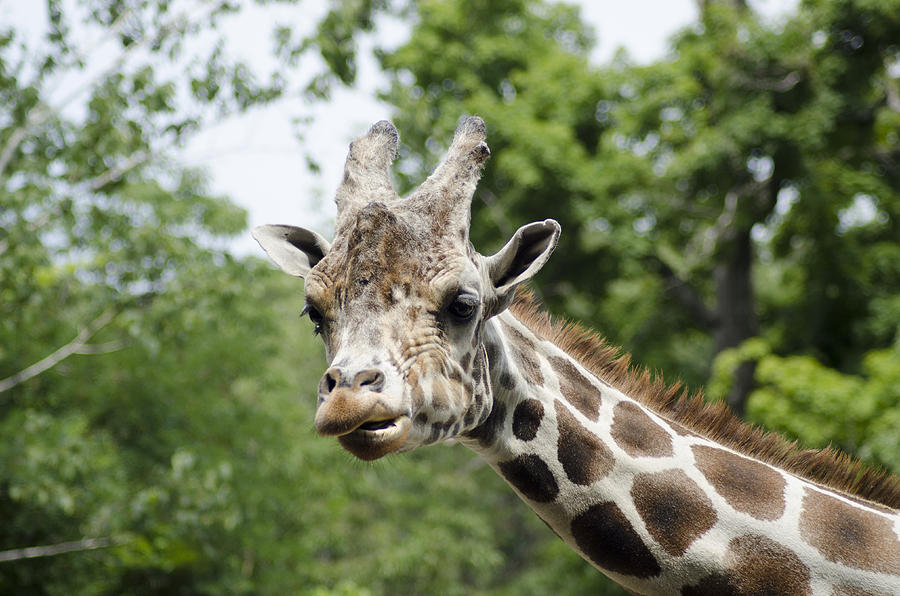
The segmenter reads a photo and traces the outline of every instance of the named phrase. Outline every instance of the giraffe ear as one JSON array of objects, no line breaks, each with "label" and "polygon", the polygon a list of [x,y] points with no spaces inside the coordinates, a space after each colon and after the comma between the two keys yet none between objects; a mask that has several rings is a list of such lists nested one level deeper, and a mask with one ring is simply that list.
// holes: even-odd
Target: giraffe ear
[{"label": "giraffe ear", "polygon": [[330,243],[318,234],[312,231],[297,227],[284,225],[263,225],[252,229],[252,235],[265,251],[271,260],[285,272],[293,276],[304,277],[312,267],[326,255],[330,249]]},{"label": "giraffe ear", "polygon": [[540,222],[535,222],[519,228],[513,236],[501,250],[486,259],[488,275],[494,291],[494,302],[489,308],[489,316],[497,314],[506,308],[513,299],[515,288],[535,275],[547,261],[557,244],[561,229],[560,224],[551,218]]}]

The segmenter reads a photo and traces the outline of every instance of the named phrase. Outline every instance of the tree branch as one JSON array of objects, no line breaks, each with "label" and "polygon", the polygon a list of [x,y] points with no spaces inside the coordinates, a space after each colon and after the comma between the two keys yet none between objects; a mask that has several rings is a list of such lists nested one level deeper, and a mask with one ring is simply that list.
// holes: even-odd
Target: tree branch
[{"label": "tree branch", "polygon": [[111,168],[86,182],[86,187],[88,191],[93,192],[97,191],[107,184],[117,179],[134,168],[150,160],[152,156],[149,151],[141,151],[135,153],[118,165]]},{"label": "tree branch", "polygon": [[76,353],[80,355],[93,355],[109,353],[120,350],[126,346],[125,342],[119,341],[112,341],[99,344],[94,344],[84,345],[77,349]]},{"label": "tree branch", "polygon": [[784,93],[792,89],[803,80],[801,73],[795,70],[790,72],[779,80],[762,78],[740,77],[740,82],[749,89],[765,91],[774,91],[778,93]]},{"label": "tree branch", "polygon": [[0,176],[2,174],[12,157],[15,151],[27,135],[31,128],[43,121],[45,110],[42,103],[30,112],[24,124],[20,127],[13,131],[0,153]]},{"label": "tree branch", "polygon": [[65,553],[92,550],[114,546],[123,542],[120,540],[115,540],[109,537],[101,538],[85,538],[80,540],[58,543],[59,544],[23,548],[0,551],[0,562],[7,562],[33,558],[52,556]]},{"label": "tree branch", "polygon": [[91,337],[112,320],[114,316],[113,310],[109,309],[80,331],[72,341],[64,345],[48,356],[23,370],[5,379],[0,380],[0,394],[52,368],[65,359],[74,354],[95,354],[106,353],[121,348],[120,342],[108,342],[104,344],[94,345],[87,344]]}]

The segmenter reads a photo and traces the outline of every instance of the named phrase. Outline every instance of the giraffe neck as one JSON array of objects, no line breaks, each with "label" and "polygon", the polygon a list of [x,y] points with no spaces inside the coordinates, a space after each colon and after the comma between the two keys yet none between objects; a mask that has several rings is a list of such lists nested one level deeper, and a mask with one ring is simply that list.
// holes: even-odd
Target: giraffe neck
[{"label": "giraffe neck", "polygon": [[643,594],[714,594],[737,593],[816,594],[900,594],[900,513],[841,495],[725,447],[662,417],[587,369],[555,345],[543,339],[508,310],[485,324],[484,341],[488,354],[494,405],[489,419],[462,441],[484,458],[555,533],[594,566],[631,591]]}]

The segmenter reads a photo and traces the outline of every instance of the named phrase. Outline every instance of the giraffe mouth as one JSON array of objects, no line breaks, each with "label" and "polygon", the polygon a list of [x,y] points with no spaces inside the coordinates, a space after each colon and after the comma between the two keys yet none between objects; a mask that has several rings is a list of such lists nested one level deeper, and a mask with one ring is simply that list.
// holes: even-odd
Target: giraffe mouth
[{"label": "giraffe mouth", "polygon": [[377,420],[368,421],[359,426],[356,430],[373,431],[371,432],[388,429],[396,425],[396,417],[391,419]]},{"label": "giraffe mouth", "polygon": [[348,451],[359,458],[368,461],[375,460],[401,448],[408,436],[411,426],[410,416],[402,415],[396,418],[367,421],[352,431],[338,437],[340,444]]}]

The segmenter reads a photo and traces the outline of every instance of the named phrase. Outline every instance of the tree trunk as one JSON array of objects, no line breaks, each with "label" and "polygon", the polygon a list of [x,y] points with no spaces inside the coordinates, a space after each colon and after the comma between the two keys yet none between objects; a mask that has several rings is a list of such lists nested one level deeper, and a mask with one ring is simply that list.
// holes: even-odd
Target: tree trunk
[{"label": "tree trunk", "polygon": [[[714,278],[716,289],[716,323],[714,335],[717,353],[729,348],[737,347],[746,340],[757,335],[758,325],[752,281],[753,247],[749,229],[740,229],[733,232],[721,248],[721,259],[714,271]],[[742,416],[744,412],[746,400],[754,385],[755,361],[744,361],[736,368],[734,381],[726,401],[735,413]]]}]

